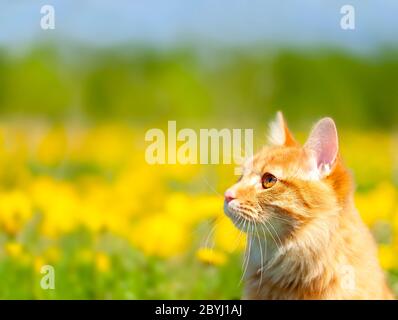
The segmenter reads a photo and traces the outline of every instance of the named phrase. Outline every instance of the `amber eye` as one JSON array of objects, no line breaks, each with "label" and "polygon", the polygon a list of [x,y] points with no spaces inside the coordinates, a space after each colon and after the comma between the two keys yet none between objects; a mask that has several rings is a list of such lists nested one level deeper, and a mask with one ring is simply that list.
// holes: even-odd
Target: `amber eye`
[{"label": "amber eye", "polygon": [[277,178],[271,174],[269,173],[265,173],[262,177],[262,185],[264,189],[266,189],[270,188],[277,182]]}]

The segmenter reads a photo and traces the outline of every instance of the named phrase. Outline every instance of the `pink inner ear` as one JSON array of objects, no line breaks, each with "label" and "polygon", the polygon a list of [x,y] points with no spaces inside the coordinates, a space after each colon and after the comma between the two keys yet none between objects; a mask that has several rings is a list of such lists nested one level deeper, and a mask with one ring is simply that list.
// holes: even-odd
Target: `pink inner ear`
[{"label": "pink inner ear", "polygon": [[336,127],[333,120],[330,118],[325,118],[319,121],[311,133],[309,138],[306,144],[306,147],[314,151],[316,155],[317,159],[317,164],[318,168],[324,165],[332,165],[336,159],[338,151],[338,140]]},{"label": "pink inner ear", "polygon": [[327,142],[323,142],[323,145],[318,155],[318,167],[322,165],[323,164],[333,164],[335,160],[337,155],[337,151],[338,147],[336,141],[325,141]]}]

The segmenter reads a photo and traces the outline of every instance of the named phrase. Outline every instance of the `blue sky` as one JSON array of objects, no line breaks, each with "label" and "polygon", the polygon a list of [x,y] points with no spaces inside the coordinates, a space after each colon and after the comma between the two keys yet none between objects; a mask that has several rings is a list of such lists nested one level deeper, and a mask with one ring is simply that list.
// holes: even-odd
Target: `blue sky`
[{"label": "blue sky", "polygon": [[[39,40],[53,40],[61,43],[66,39],[89,44],[110,46],[122,43],[147,43],[153,46],[171,46],[177,43],[188,43],[200,46],[212,45],[230,45],[237,46],[259,44],[278,47],[278,45],[305,46],[332,45],[360,51],[377,48],[381,46],[396,46],[398,42],[398,0],[361,0],[351,1],[329,0],[207,0],[122,0],[118,1],[90,0],[83,1],[73,0],[48,0],[44,1],[22,0],[0,0],[0,47],[19,47],[29,46]],[[356,12],[356,29],[352,31],[345,31],[340,28],[340,7],[345,4],[354,5]],[[40,7],[46,3],[55,6],[56,29],[44,31],[40,27]]]}]

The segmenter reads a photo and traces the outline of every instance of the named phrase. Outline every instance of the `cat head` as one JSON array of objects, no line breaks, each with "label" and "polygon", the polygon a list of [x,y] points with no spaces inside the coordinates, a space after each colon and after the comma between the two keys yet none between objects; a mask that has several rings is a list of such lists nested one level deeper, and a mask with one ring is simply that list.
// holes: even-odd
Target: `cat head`
[{"label": "cat head", "polygon": [[350,190],[350,179],[340,160],[337,130],[334,121],[330,118],[322,118],[313,128],[305,144],[301,146],[294,138],[287,126],[282,114],[278,112],[276,120],[271,123],[270,128],[269,145],[264,147],[253,156],[243,167],[243,173],[239,180],[225,192],[225,212],[239,229],[248,232],[258,232],[255,227],[263,225],[268,226],[267,230],[274,230],[279,237],[291,234],[300,227],[324,216],[331,212],[336,212],[336,208],[344,205]]}]

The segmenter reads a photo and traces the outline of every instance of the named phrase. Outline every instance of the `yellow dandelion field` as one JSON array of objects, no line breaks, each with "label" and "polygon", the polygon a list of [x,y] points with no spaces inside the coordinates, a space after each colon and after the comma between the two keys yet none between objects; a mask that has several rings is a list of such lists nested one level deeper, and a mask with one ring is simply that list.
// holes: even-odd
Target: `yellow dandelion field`
[{"label": "yellow dandelion field", "polygon": [[[149,165],[144,161],[144,131],[124,125],[104,124],[93,127],[73,124],[43,125],[14,122],[2,124],[0,128],[0,186],[1,269],[11,275],[0,291],[0,297],[43,298],[67,298],[71,297],[92,298],[199,298],[240,297],[239,283],[245,239],[223,214],[223,190],[234,181],[233,167],[229,165],[206,166],[194,165]],[[393,278],[398,266],[398,191],[390,179],[394,169],[386,153],[377,162],[365,163],[357,158],[363,146],[354,142],[364,134],[350,132],[346,143],[343,132],[342,151],[359,184],[355,199],[358,209],[380,244],[380,261]],[[53,265],[57,273],[57,289],[50,292],[38,289],[41,267],[48,264]],[[377,153],[393,142],[390,136],[369,134],[366,138],[366,147]],[[24,283],[16,292],[7,287],[19,283],[24,279]],[[382,168],[379,174],[369,174],[369,167]],[[213,278],[217,279],[207,288],[202,286]],[[201,280],[192,283],[193,277]]]}]

